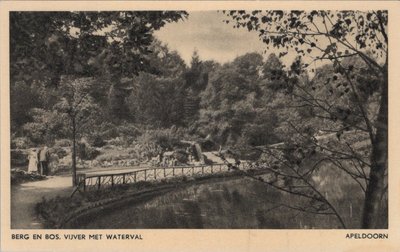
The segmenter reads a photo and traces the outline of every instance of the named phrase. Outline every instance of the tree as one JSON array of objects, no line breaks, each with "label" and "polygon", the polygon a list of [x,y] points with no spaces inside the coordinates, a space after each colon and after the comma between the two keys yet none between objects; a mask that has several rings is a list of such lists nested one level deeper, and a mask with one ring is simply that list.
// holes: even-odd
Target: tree
[{"label": "tree", "polygon": [[[283,50],[292,50],[300,56],[308,56],[314,61],[331,61],[337,74],[331,78],[337,82],[339,74],[348,86],[348,92],[362,118],[362,127],[368,135],[371,146],[370,157],[370,169],[366,186],[362,224],[362,228],[377,228],[379,216],[381,215],[381,200],[387,189],[387,185],[388,129],[388,40],[387,28],[388,15],[387,11],[362,11],[288,11],[224,11],[235,22],[234,27],[246,27],[249,31],[253,30],[257,31],[261,39],[267,46]],[[344,65],[343,60],[350,57],[359,57],[367,67],[368,71],[378,79],[380,84],[377,91],[379,95],[379,110],[376,118],[371,118],[367,110],[366,104],[362,101],[361,88],[365,83],[357,83],[354,74],[354,65]],[[309,106],[322,108],[326,105],[317,97],[310,100],[311,96],[303,98],[312,102]],[[333,107],[324,112],[330,115],[343,112],[339,110],[335,112]],[[309,66],[313,62],[301,64],[294,68],[301,69]],[[339,120],[337,116],[328,116],[335,120]],[[341,129],[335,129],[340,136]],[[280,55],[284,56],[287,52],[282,51]]]},{"label": "tree", "polygon": [[[91,77],[101,77],[97,83],[101,87],[93,97],[97,102],[104,102],[104,91],[123,82],[124,78],[131,78],[143,70],[148,70],[150,62],[147,55],[151,53],[150,49],[154,38],[152,33],[170,22],[175,22],[186,17],[187,13],[183,11],[124,11],[102,12],[10,12],[10,75],[12,95],[11,100],[13,111],[18,111],[31,105],[22,101],[18,98],[20,87],[12,87],[18,83],[23,83],[29,89],[36,85],[44,87],[41,93],[39,102],[32,105],[62,111],[70,117],[73,142],[73,181],[75,186],[76,162],[75,140],[79,130],[88,129],[78,125],[78,120],[91,118],[85,115],[81,118],[95,103],[86,88]],[[32,117],[25,113],[20,116],[13,115],[13,130],[18,131],[17,127],[29,121]],[[63,95],[48,101],[46,97],[59,92]],[[70,76],[62,80],[60,76]]]},{"label": "tree", "polygon": [[217,64],[212,61],[201,61],[197,50],[195,50],[192,55],[191,63],[190,64],[190,68],[186,71],[184,75],[185,83],[185,94],[184,111],[185,121],[187,125],[191,125],[198,119],[200,106],[200,94],[207,86],[209,79],[209,74],[214,68]]},{"label": "tree", "polygon": [[185,63],[176,51],[170,51],[168,47],[159,41],[155,40],[151,47],[152,54],[147,55],[151,65],[150,71],[140,72],[137,76],[132,79],[133,89],[127,100],[127,104],[129,108],[129,113],[135,116],[135,123],[163,127],[170,127],[173,125],[182,125],[183,121],[183,108],[185,85],[183,78],[186,71]]},{"label": "tree", "polygon": [[33,99],[30,97],[38,97],[38,92],[35,92],[36,90],[30,87],[23,81],[17,81],[10,89],[10,108],[11,126],[12,132],[16,133],[20,130],[22,125],[32,120],[32,116],[28,113],[31,108],[39,107],[41,105],[39,99]]},{"label": "tree", "polygon": [[92,122],[98,119],[98,113],[95,112],[100,109],[93,103],[93,99],[90,94],[93,89],[95,83],[93,78],[89,77],[83,78],[78,78],[71,76],[63,76],[61,79],[60,91],[61,101],[55,105],[54,109],[62,114],[67,115],[71,131],[72,149],[72,181],[74,186],[77,186],[76,175],[77,151],[77,136],[83,133],[84,129],[96,124]]},{"label": "tree", "polygon": [[[104,80],[97,85],[102,89],[107,85],[109,92],[123,92],[120,87],[121,79],[134,77],[139,71],[150,69],[150,61],[147,55],[151,53],[154,31],[159,29],[169,22],[174,22],[187,17],[187,13],[180,11],[164,11],[144,12],[125,11],[121,12],[10,12],[10,64],[11,86],[17,81],[24,81],[28,87],[38,82],[44,83],[44,86],[57,88],[61,75],[73,75],[86,77],[91,76],[103,76]],[[121,113],[122,120],[127,115]]]},{"label": "tree", "polygon": [[275,93],[278,91],[282,90],[287,89],[289,80],[287,73],[284,69],[284,67],[278,56],[272,53],[268,57],[265,63],[262,68],[262,73],[264,77],[263,85],[271,92],[268,93]]},{"label": "tree", "polygon": [[135,121],[139,124],[150,125],[154,127],[170,127],[173,125],[180,125],[183,117],[183,112],[182,112],[184,96],[183,95],[183,79],[177,78],[160,77],[147,73],[142,72],[134,80],[136,88],[128,98],[128,102],[130,110],[135,116]]},{"label": "tree", "polygon": [[186,17],[188,13],[180,11],[116,11],[114,12],[10,12],[10,48],[11,84],[16,80],[47,80],[56,85],[61,75],[66,74],[74,74],[90,76],[96,73],[108,73],[114,78],[133,76],[139,71],[149,66],[145,55],[149,53],[149,48],[153,40],[152,33],[170,22],[174,22]]},{"label": "tree", "polygon": [[199,130],[200,134],[206,136],[210,134],[214,136],[216,142],[220,144],[235,144],[242,134],[242,131],[248,122],[253,121],[256,115],[255,106],[257,106],[257,98],[260,92],[260,84],[259,86],[260,77],[259,70],[263,63],[262,55],[255,53],[250,53],[237,57],[233,62],[225,64],[214,72],[210,73],[209,81],[206,88],[201,94],[202,97],[199,123],[200,125]]},{"label": "tree", "polygon": [[66,118],[60,115],[55,111],[37,108],[33,108],[29,110],[29,114],[33,120],[26,123],[22,126],[23,135],[28,137],[31,141],[37,145],[42,144],[49,144],[53,143],[58,138],[62,138],[67,137],[69,132],[66,126],[64,121]]}]

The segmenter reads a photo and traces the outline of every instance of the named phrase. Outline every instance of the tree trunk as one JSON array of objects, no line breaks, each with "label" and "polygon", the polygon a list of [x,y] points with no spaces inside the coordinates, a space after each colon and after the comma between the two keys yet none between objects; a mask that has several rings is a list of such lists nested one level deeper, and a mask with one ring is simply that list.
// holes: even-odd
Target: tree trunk
[{"label": "tree trunk", "polygon": [[387,228],[378,223],[381,216],[387,216],[388,214],[387,210],[387,201],[383,202],[386,206],[386,207],[382,207],[382,197],[386,191],[386,182],[385,173],[387,169],[388,155],[388,82],[387,69],[384,75],[384,81],[382,89],[379,113],[378,115],[377,122],[376,132],[374,140],[372,144],[371,167],[369,178],[369,182],[366,190],[363,214],[362,223],[362,228],[370,229],[383,228]]},{"label": "tree trunk", "polygon": [[75,186],[77,185],[76,178],[76,124],[75,117],[72,117],[72,136],[73,140],[72,151],[72,182],[73,186]]}]

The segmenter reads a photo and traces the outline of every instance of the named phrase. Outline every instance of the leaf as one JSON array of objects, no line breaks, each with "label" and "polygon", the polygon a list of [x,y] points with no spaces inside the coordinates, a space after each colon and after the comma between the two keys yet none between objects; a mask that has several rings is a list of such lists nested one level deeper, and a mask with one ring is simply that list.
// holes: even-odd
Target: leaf
[{"label": "leaf", "polygon": [[263,23],[265,23],[269,22],[269,18],[267,16],[263,16],[261,19],[262,24]]}]

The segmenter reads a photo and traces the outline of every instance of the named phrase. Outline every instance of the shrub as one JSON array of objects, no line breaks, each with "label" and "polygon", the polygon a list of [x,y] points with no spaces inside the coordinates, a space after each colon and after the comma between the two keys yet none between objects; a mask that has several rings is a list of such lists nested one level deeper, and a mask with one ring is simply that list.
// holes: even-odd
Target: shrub
[{"label": "shrub", "polygon": [[93,136],[90,139],[90,144],[95,147],[103,147],[106,143],[103,138],[103,137],[97,134]]},{"label": "shrub", "polygon": [[68,139],[58,139],[60,140],[55,140],[54,147],[71,147],[71,145],[72,145],[70,140]]},{"label": "shrub", "polygon": [[188,161],[188,156],[185,150],[180,149],[176,151],[175,151],[173,155],[175,159],[176,158],[177,159],[179,163],[187,163]]},{"label": "shrub", "polygon": [[184,129],[180,129],[175,127],[170,127],[172,128],[166,129],[146,130],[137,140],[139,143],[144,144],[152,143],[160,146],[161,148],[166,149],[172,149],[176,147],[181,147],[182,145],[181,140],[186,138],[185,137],[186,133]]},{"label": "shrub", "polygon": [[[116,125],[109,123],[103,123],[103,124],[99,126],[99,133],[93,137],[96,138],[97,136],[102,140],[112,139],[119,138],[126,139],[127,142],[131,142],[132,140],[141,134],[141,131],[133,124],[125,123],[121,125]],[[94,146],[101,147],[94,143],[94,138],[92,144]],[[121,144],[121,145],[125,144],[126,142],[125,142]],[[99,143],[101,142],[98,138]],[[114,144],[116,145],[120,145],[120,144]]]},{"label": "shrub", "polygon": [[11,165],[14,166],[19,166],[28,165],[28,152],[20,150],[12,150],[11,153]]},{"label": "shrub", "polygon": [[108,145],[121,146],[125,146],[129,145],[129,142],[127,140],[122,137],[117,137],[107,141]]},{"label": "shrub", "polygon": [[78,143],[77,153],[79,158],[83,160],[92,160],[97,157],[100,153],[97,149],[92,147],[88,144],[83,142],[79,142],[81,143]]},{"label": "shrub", "polygon": [[50,154],[51,153],[53,153],[57,155],[59,159],[61,159],[68,155],[68,151],[65,148],[61,147],[57,147],[55,146],[49,149]]},{"label": "shrub", "polygon": [[57,154],[53,153],[50,155],[49,162],[49,168],[52,173],[53,173],[58,170],[59,158]]},{"label": "shrub", "polygon": [[12,186],[13,185],[19,184],[21,183],[31,181],[44,180],[46,177],[39,174],[33,173],[29,173],[25,171],[17,169],[12,169],[11,171],[11,175],[10,177]]},{"label": "shrub", "polygon": [[29,138],[25,137],[16,137],[18,138],[13,138],[11,141],[11,149],[26,149],[34,146],[32,142]]}]

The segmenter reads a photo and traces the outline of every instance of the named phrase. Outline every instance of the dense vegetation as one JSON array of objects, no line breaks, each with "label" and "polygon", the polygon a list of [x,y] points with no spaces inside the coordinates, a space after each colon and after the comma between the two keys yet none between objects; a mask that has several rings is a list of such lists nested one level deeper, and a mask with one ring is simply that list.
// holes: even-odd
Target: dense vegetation
[{"label": "dense vegetation", "polygon": [[[325,128],[324,132],[330,132],[332,126],[330,121],[320,120],[326,123],[313,128],[314,112],[308,108],[294,107],[296,91],[293,82],[300,83],[322,98],[334,101],[337,110],[344,109],[351,104],[345,88],[342,92],[343,99],[338,100],[329,94],[340,82],[327,83],[335,74],[335,69],[329,64],[317,69],[312,79],[306,73],[298,77],[289,77],[290,71],[286,69],[275,54],[270,54],[265,60],[260,53],[250,53],[237,57],[234,61],[223,65],[210,61],[201,61],[194,52],[191,67],[186,67],[183,61],[176,52],[170,52],[168,48],[156,40],[152,46],[153,50],[152,57],[153,66],[157,66],[157,73],[141,71],[135,77],[123,79],[123,87],[117,87],[100,76],[77,78],[69,81],[80,87],[74,90],[82,100],[79,109],[79,125],[85,125],[79,129],[79,138],[85,137],[92,146],[100,147],[110,140],[117,138],[131,144],[150,132],[157,134],[154,130],[167,133],[171,128],[182,128],[181,137],[196,139],[210,139],[217,146],[221,145],[225,146],[246,145],[256,146],[277,143],[287,139],[287,120],[296,116],[304,122],[308,121],[307,125],[314,133]],[[62,77],[60,85],[55,88],[39,81],[28,83],[24,81],[18,81],[11,85],[11,118],[13,138],[13,148],[33,147],[42,144],[54,145],[57,140],[69,138],[71,129],[63,112],[69,108],[68,91],[67,77]],[[364,100],[370,104],[372,113],[377,109],[375,91],[380,86],[375,82],[361,63],[354,62],[360,65],[360,82],[367,79],[370,85],[365,88]],[[357,120],[355,117],[347,120]]]},{"label": "dense vegetation", "polygon": [[[237,57],[231,62],[222,65],[212,61],[202,61],[194,51],[190,65],[186,66],[180,55],[155,39],[151,33],[167,24],[187,17],[187,12],[91,12],[11,13],[11,112],[12,148],[25,148],[42,144],[52,145],[64,138],[73,146],[72,161],[76,162],[76,154],[83,159],[94,159],[98,153],[91,147],[101,147],[108,144],[150,150],[143,155],[155,156],[158,149],[171,149],[179,147],[180,140],[194,140],[202,143],[205,149],[217,150],[221,146],[233,150],[234,155],[255,160],[268,154],[272,166],[287,167],[280,173],[291,181],[281,189],[315,201],[334,210],[327,198],[318,191],[313,175],[323,166],[330,165],[347,173],[366,195],[363,227],[376,227],[382,199],[387,190],[387,77],[387,13],[382,11],[365,13],[357,12],[294,11],[290,12],[274,11],[260,12],[231,11],[226,13],[235,26],[255,30],[266,45],[279,49],[281,53],[249,53]],[[284,66],[280,59],[290,50],[299,56],[289,65]],[[325,64],[315,70],[304,60],[306,55]],[[277,154],[264,146],[284,142],[284,149]],[[303,170],[298,167],[305,163],[309,164]],[[293,185],[306,189],[292,190]],[[323,36],[324,42],[318,41]]]}]

